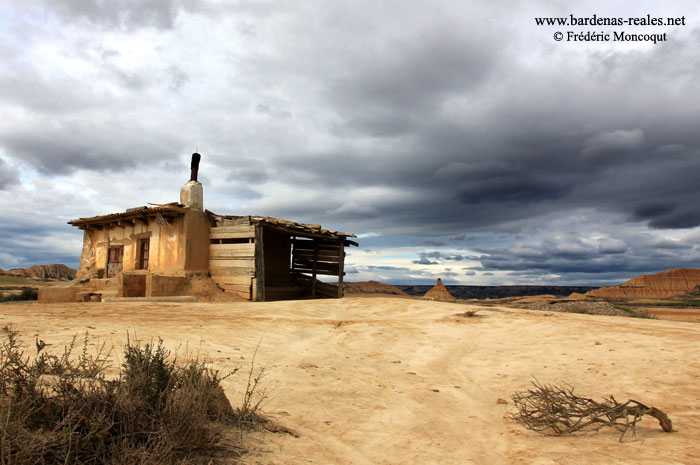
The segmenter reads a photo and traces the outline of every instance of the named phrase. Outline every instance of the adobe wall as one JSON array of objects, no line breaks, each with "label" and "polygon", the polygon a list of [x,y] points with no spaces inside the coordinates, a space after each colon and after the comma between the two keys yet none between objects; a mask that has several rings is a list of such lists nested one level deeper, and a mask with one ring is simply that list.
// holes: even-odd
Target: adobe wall
[{"label": "adobe wall", "polygon": [[146,296],[146,282],[147,274],[143,272],[137,272],[133,273],[123,272],[118,275],[118,296],[123,297],[142,297]]},{"label": "adobe wall", "polygon": [[184,295],[184,290],[190,278],[183,276],[168,276],[164,275],[148,274],[145,280],[145,297],[177,296]]},{"label": "adobe wall", "polygon": [[38,303],[46,304],[47,303],[56,303],[75,302],[77,298],[78,287],[74,286],[70,287],[47,287],[38,287]]},{"label": "adobe wall", "polygon": [[84,231],[83,247],[78,274],[79,278],[106,276],[106,272],[109,246],[124,245],[122,271],[136,270],[138,263],[138,240],[148,238],[150,241],[149,262],[148,269],[169,272],[176,272],[185,269],[185,245],[186,241],[184,236],[185,222],[182,217],[168,219],[167,222],[160,222],[150,217],[147,223],[125,224],[113,226],[106,229],[89,229]]},{"label": "adobe wall", "polygon": [[200,211],[189,209],[184,216],[184,268],[185,271],[199,272],[208,272],[209,268],[209,262],[210,228],[215,225],[214,221],[205,213]]}]

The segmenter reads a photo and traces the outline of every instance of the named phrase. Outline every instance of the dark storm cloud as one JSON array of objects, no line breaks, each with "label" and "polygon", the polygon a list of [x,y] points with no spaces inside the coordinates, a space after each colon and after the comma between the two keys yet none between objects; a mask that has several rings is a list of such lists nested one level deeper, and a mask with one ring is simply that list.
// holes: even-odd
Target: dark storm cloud
[{"label": "dark storm cloud", "polygon": [[375,136],[396,136],[420,127],[423,118],[435,112],[445,100],[478,87],[488,76],[493,68],[495,55],[481,41],[481,34],[470,34],[462,28],[435,27],[418,40],[409,36],[386,43],[381,47],[369,48],[354,66],[353,71],[337,81],[329,90],[330,100],[335,100],[346,116],[346,120],[340,131],[354,129],[358,132]]},{"label": "dark storm cloud", "polygon": [[449,243],[447,241],[443,240],[431,239],[426,240],[422,241],[422,245],[423,244],[436,247],[447,246]]},{"label": "dark storm cloud", "polygon": [[[430,42],[421,49],[396,47],[386,62],[368,60],[347,68],[344,79],[330,87],[331,101],[340,119],[339,128],[355,127],[354,137],[370,137],[370,149],[344,148],[324,154],[291,154],[278,161],[290,169],[305,165],[303,184],[312,176],[323,186],[355,190],[362,187],[384,186],[413,192],[415,196],[388,198],[384,195],[362,199],[368,213],[353,219],[361,228],[374,229],[380,221],[387,232],[398,230],[458,237],[466,231],[502,230],[514,232],[552,212],[591,208],[645,222],[652,228],[678,229],[698,226],[700,219],[692,206],[700,194],[700,139],[693,121],[700,120],[700,100],[686,98],[699,93],[690,71],[700,72],[700,55],[689,38],[672,43],[663,51],[657,48],[617,56],[613,65],[607,56],[590,54],[588,69],[559,60],[520,81],[507,79],[514,72],[497,58],[501,52],[498,42],[489,48],[490,55],[471,54],[473,47],[466,45],[460,53],[451,49],[450,40]],[[421,62],[428,68],[452,52],[465,54],[451,70],[460,79],[430,79],[420,74],[397,71]],[[343,221],[343,215],[308,205],[306,213],[333,222]],[[405,140],[397,132],[383,133],[376,118],[387,118],[386,125],[404,126]],[[466,40],[447,28],[441,35],[463,45]],[[469,103],[480,101],[489,95],[489,104],[471,112]],[[397,87],[378,93],[385,77]],[[374,75],[379,82],[368,83],[365,75]],[[369,117],[367,128],[356,122]],[[408,83],[412,78],[432,85]],[[446,112],[451,105],[465,110]],[[293,170],[287,180],[296,183]],[[640,94],[649,100],[640,104]]]},{"label": "dark storm cloud", "polygon": [[664,240],[648,237],[631,237],[626,241],[615,239],[602,239],[598,244],[586,243],[574,236],[568,236],[537,243],[504,248],[479,250],[484,253],[480,259],[483,270],[511,271],[513,276],[526,277],[559,275],[572,282],[579,278],[581,282],[605,282],[622,274],[626,275],[643,272],[652,272],[675,267],[696,267],[700,257],[700,251],[692,242]]},{"label": "dark storm cloud", "polygon": [[0,130],[0,144],[13,158],[29,164],[39,171],[46,174],[66,174],[76,169],[103,170],[113,171],[164,160],[178,154],[182,148],[181,142],[173,135],[144,130],[138,126],[138,122],[123,124],[117,122],[107,130],[86,121],[79,123],[37,124],[33,127],[16,128],[12,131]]},{"label": "dark storm cloud", "polygon": [[568,188],[563,181],[555,182],[532,178],[528,179],[528,173],[517,173],[508,177],[479,180],[461,189],[456,195],[456,199],[467,204],[502,202],[527,203],[534,203],[545,200],[553,200],[563,197],[567,194]]}]

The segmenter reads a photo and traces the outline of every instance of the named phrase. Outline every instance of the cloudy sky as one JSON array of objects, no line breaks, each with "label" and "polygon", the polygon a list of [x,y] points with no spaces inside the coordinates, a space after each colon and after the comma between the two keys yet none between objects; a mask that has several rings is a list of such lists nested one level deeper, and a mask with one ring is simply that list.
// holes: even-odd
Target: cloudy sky
[{"label": "cloudy sky", "polygon": [[[200,171],[207,209],[218,213],[269,215],[357,233],[361,248],[349,250],[347,279],[413,283],[433,282],[438,275],[451,284],[605,284],[672,267],[700,267],[700,14],[697,2],[441,1],[278,1],[150,0],[144,1],[4,0],[0,6],[0,266],[6,269],[50,262],[77,266],[83,234],[66,223],[69,219],[121,211],[141,204],[178,201],[180,187],[189,177],[189,155],[197,149],[203,156]],[[536,26],[535,16],[588,17],[685,17],[685,26]],[[557,31],[666,34],[665,42],[556,42],[552,35]]]}]

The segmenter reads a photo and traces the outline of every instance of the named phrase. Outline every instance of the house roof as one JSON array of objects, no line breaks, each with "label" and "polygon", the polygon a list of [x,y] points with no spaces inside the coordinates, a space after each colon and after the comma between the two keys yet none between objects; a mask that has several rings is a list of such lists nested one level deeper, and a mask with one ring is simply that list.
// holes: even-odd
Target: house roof
[{"label": "house roof", "polygon": [[[247,216],[219,215],[207,210],[206,212],[216,223],[231,224],[259,224],[291,234],[303,237],[314,237],[323,239],[344,240],[349,244],[357,246],[357,243],[347,239],[356,237],[356,234],[322,228],[320,224],[307,224],[266,216]],[[188,210],[180,203],[170,203],[164,205],[135,207],[122,212],[85,218],[72,219],[67,223],[80,228],[90,225],[102,225],[122,221],[126,221],[158,215],[165,216],[177,216],[182,215]]]},{"label": "house roof", "polygon": [[71,220],[67,223],[77,227],[89,225],[100,225],[120,221],[124,221],[132,220],[136,218],[142,218],[159,215],[164,216],[176,216],[184,214],[186,210],[180,203],[171,203],[170,204],[160,205],[151,207],[145,206],[130,208],[123,212],[109,214],[85,218],[80,218]]},{"label": "house roof", "polygon": [[345,240],[349,244],[357,246],[356,242],[347,240],[347,238],[356,237],[353,233],[344,232],[322,228],[320,224],[310,224],[302,223],[266,216],[244,216],[218,215],[207,210],[207,212],[219,225],[234,224],[259,224],[291,234],[306,237],[313,237],[340,240]]}]

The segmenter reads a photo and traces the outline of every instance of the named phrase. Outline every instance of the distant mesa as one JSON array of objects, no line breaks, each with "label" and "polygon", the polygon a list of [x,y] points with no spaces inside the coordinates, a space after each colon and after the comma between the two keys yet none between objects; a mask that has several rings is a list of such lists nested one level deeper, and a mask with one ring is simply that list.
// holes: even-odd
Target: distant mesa
[{"label": "distant mesa", "polygon": [[457,299],[451,295],[442,282],[438,277],[436,285],[427,292],[421,299],[422,300],[446,301],[447,302],[455,302]]},{"label": "distant mesa", "polygon": [[52,264],[48,265],[38,265],[20,269],[12,269],[7,271],[0,269],[0,275],[11,276],[31,279],[45,281],[69,281],[75,278],[77,271],[62,264]]},{"label": "distant mesa", "polygon": [[375,281],[363,281],[359,282],[344,282],[344,294],[349,295],[376,294],[384,294],[404,296],[409,296],[405,292],[392,285]]},{"label": "distant mesa", "polygon": [[642,275],[616,286],[604,287],[587,292],[586,296],[599,298],[612,299],[641,298],[668,298],[695,292],[700,282],[700,269],[694,268],[674,268],[656,274]]},{"label": "distant mesa", "polygon": [[542,295],[526,296],[513,301],[516,303],[534,303],[554,301],[558,299],[557,296],[550,294],[540,294]]}]

